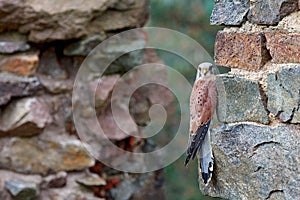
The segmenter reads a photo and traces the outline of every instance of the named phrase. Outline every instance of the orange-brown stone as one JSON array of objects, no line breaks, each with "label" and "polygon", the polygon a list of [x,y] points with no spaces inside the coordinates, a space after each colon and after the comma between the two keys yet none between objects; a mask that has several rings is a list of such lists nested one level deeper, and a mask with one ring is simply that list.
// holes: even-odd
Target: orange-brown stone
[{"label": "orange-brown stone", "polygon": [[34,54],[29,54],[31,55],[19,55],[6,58],[3,59],[0,63],[0,69],[4,71],[8,71],[19,75],[27,76],[32,75],[35,73],[37,66],[39,60],[38,55]]},{"label": "orange-brown stone", "polygon": [[250,70],[258,70],[267,62],[269,58],[269,54],[266,48],[265,39],[264,35],[261,33],[239,33],[231,32],[219,31],[216,38],[215,49],[215,61],[217,65],[235,68],[245,69]]},{"label": "orange-brown stone", "polygon": [[298,33],[278,32],[267,32],[269,33],[265,33],[265,34],[267,41],[267,47],[269,50],[272,58],[272,62],[277,63],[299,63],[300,61],[300,34]]}]

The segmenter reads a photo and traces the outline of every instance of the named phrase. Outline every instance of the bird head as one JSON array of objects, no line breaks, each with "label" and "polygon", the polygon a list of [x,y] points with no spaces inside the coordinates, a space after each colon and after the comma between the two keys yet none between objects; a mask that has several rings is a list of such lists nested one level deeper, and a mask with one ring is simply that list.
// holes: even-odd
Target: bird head
[{"label": "bird head", "polygon": [[196,79],[199,79],[200,77],[204,78],[209,76],[211,75],[215,75],[217,74],[217,70],[213,65],[213,64],[207,62],[199,64],[198,68],[197,69],[197,75]]}]

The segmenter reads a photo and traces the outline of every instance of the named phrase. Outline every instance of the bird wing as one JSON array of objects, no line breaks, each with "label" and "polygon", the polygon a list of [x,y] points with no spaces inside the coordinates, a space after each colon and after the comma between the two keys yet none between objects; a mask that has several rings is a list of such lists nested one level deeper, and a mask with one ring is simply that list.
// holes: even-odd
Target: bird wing
[{"label": "bird wing", "polygon": [[216,98],[217,94],[216,93],[215,82],[211,80],[205,80],[199,79],[195,81],[192,91],[190,99],[190,133],[189,146],[187,152],[187,157],[185,163],[186,166],[190,159],[190,158],[194,159],[194,158],[202,144],[203,140],[204,140],[208,130],[214,109],[216,105]]}]

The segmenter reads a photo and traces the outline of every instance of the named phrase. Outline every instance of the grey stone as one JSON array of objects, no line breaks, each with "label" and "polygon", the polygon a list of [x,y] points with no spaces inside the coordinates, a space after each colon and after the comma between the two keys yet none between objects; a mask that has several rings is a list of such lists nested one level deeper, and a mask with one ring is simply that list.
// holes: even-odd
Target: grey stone
[{"label": "grey stone", "polygon": [[2,114],[0,117],[0,136],[30,136],[39,134],[44,129],[46,125],[52,122],[52,118],[49,111],[48,106],[40,99],[34,97],[30,98],[24,98],[20,100],[12,102],[8,106],[4,108]]},{"label": "grey stone", "polygon": [[17,32],[13,32],[7,31],[8,32],[4,32],[0,33],[0,53],[3,54],[11,54],[13,53],[26,51],[30,49],[30,45],[26,43],[27,41],[27,40],[26,36],[21,34]]},{"label": "grey stone", "polygon": [[134,200],[145,199],[143,200],[161,199],[165,199],[164,194],[164,189],[163,184],[159,181],[161,181],[160,176],[161,171],[157,171],[155,172],[142,174],[138,177],[134,176],[128,176],[115,188],[111,189],[110,193],[111,192],[113,199],[118,200],[126,200],[130,199]]},{"label": "grey stone", "polygon": [[21,200],[32,200],[36,198],[38,196],[39,192],[39,188],[37,184],[35,183],[19,180],[9,180],[11,181],[6,181],[5,184],[6,189],[9,191],[14,198],[14,199]]},{"label": "grey stone", "polygon": [[39,74],[38,77],[42,86],[49,92],[55,94],[72,91],[73,87],[73,80],[69,79],[63,80],[54,79],[50,76],[45,75],[41,74]]},{"label": "grey stone", "polygon": [[218,96],[218,101],[217,112],[219,120],[226,123],[241,122],[247,121],[256,122],[264,124],[268,124],[269,122],[268,114],[264,107],[264,106],[260,92],[259,86],[257,81],[250,80],[245,78],[241,76],[228,75],[219,75],[216,80],[217,84]]},{"label": "grey stone", "polygon": [[76,180],[81,178],[84,174],[85,173],[73,172],[69,172],[67,178],[67,183],[65,187],[61,188],[49,188],[46,190],[41,190],[40,194],[39,199],[44,200],[104,200],[104,199],[96,197],[93,193],[93,191],[80,185],[76,182]]},{"label": "grey stone", "polygon": [[297,9],[298,9],[298,4],[297,0],[271,0],[273,1],[267,0],[258,0],[250,10],[247,17],[248,19],[251,23],[267,25],[276,25],[281,19]]},{"label": "grey stone", "polygon": [[30,49],[30,45],[22,43],[12,42],[7,42],[4,41],[0,42],[0,53],[5,54],[9,54],[17,52],[29,50]]},{"label": "grey stone", "polygon": [[299,126],[279,126],[275,127],[244,124],[239,124],[212,130],[212,145],[214,153],[215,162],[213,178],[208,186],[204,186],[201,181],[200,188],[206,195],[215,196],[227,199],[280,199],[292,200],[300,198],[300,187],[299,142],[300,138],[299,131]]},{"label": "grey stone", "polygon": [[42,179],[40,175],[33,175],[21,174],[6,170],[1,169],[0,172],[0,199],[3,200],[12,200],[13,198],[12,196],[6,188],[6,182],[10,182],[12,180],[21,180],[28,183],[32,183],[34,185],[40,185]]},{"label": "grey stone", "polygon": [[[133,31],[129,32],[124,32],[120,35],[116,35],[102,43],[101,45],[94,49],[93,53],[89,55],[89,57],[85,60],[85,64],[89,69],[92,72],[108,74],[118,73],[122,73],[126,72],[135,67],[143,63],[144,53],[144,49],[146,45],[146,40],[144,32],[140,31]],[[133,49],[133,51],[127,51]]]},{"label": "grey stone", "polygon": [[214,3],[214,7],[211,15],[210,22],[213,25],[240,25],[243,23],[244,19],[247,14],[250,7],[250,0],[238,0],[234,1],[230,0],[215,0]]},{"label": "grey stone", "polygon": [[103,32],[102,34],[94,35],[83,39],[74,43],[72,43],[65,47],[63,52],[64,52],[65,55],[70,56],[86,56],[98,45],[104,40],[107,38],[106,34]]},{"label": "grey stone", "polygon": [[18,76],[8,73],[0,73],[0,106],[3,105],[7,104],[12,98],[17,97],[22,97],[32,95],[41,89],[41,85],[39,79],[36,77],[22,77]]},{"label": "grey stone", "polygon": [[268,110],[276,116],[283,122],[300,123],[300,66],[295,66],[297,67],[284,69],[276,72],[268,74],[267,80],[268,82]]}]

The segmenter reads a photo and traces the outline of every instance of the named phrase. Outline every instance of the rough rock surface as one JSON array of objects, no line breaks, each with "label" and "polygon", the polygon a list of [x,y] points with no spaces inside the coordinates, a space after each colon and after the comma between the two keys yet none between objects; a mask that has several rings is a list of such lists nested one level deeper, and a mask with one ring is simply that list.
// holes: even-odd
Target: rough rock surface
[{"label": "rough rock surface", "polygon": [[12,98],[17,97],[22,97],[32,95],[42,88],[38,78],[34,77],[22,77],[7,73],[0,73],[0,89],[1,87],[0,94],[0,106],[7,104]]},{"label": "rough rock surface", "polygon": [[108,37],[103,33],[101,34],[94,35],[85,38],[76,42],[72,43],[64,48],[64,54],[68,56],[87,56],[91,51],[92,50],[104,40]]},{"label": "rough rock surface", "polygon": [[295,0],[274,0],[270,1],[266,0],[258,0],[250,10],[247,17],[250,22],[257,24],[274,25],[276,24],[284,17],[297,9],[298,9],[298,2]]},{"label": "rough rock surface", "polygon": [[127,3],[123,1],[121,7],[116,0],[94,0],[86,2],[82,0],[68,1],[62,1],[58,0],[52,1],[24,0],[11,0],[9,1],[0,1],[0,15],[1,13],[0,26],[0,30],[15,30],[29,35],[29,41],[41,43],[42,42],[48,42],[56,40],[64,40],[80,38],[95,33],[99,33],[105,31],[113,31],[131,27],[141,27],[145,22],[148,14],[144,8],[147,4],[147,0],[135,0]]},{"label": "rough rock surface", "polygon": [[[84,60],[94,47],[107,38],[131,28],[140,27],[146,23],[149,8],[148,4],[149,0],[63,0],[44,1],[32,0],[0,0],[0,130],[0,187],[0,200],[22,199],[43,200],[81,200],[112,199],[113,188],[115,196],[126,199],[120,195],[125,191],[131,192],[127,197],[133,199],[163,199],[164,194],[162,173],[130,174],[114,170],[96,161],[87,151],[92,149],[91,144],[100,149],[100,153],[104,154],[121,166],[129,166],[135,169],[141,168],[145,164],[128,158],[120,159],[113,149],[102,144],[102,138],[93,137],[89,143],[81,143],[75,124],[73,114],[77,101],[72,106],[72,97],[77,98],[72,92],[74,82]],[[116,37],[106,45],[103,51],[95,52],[96,57],[87,68],[89,72],[85,86],[96,90],[96,95],[92,97],[82,94],[78,97],[88,105],[93,97],[96,102],[96,108],[97,118],[112,118],[107,107],[117,80],[124,84],[131,81],[132,85],[136,80],[136,73],[129,73],[129,78],[125,80],[122,75],[136,66],[142,64],[146,55],[143,50],[133,51],[126,53],[127,49],[140,49],[145,47],[147,40],[147,35],[142,31],[137,31],[120,37]],[[128,93],[128,89],[124,89],[125,95],[119,94],[115,97],[121,107],[116,114],[123,119],[118,121],[123,125],[137,134],[142,133],[144,126],[138,127],[135,123],[145,125],[150,118],[139,118],[140,114],[144,116],[148,115],[148,108],[150,104],[162,102],[167,108],[173,100],[173,96],[167,94],[165,89],[159,89],[153,86],[144,88],[132,97]],[[111,119],[103,122],[108,122],[107,131],[114,144],[125,152],[154,150],[154,144],[142,139],[123,134]],[[89,119],[95,108],[84,105],[81,113],[89,128],[95,131],[95,123],[89,124]],[[98,85],[97,79],[104,68],[100,64],[114,57],[114,59],[102,80]],[[157,71],[158,76],[146,75],[166,81],[165,71]],[[18,194],[13,191],[12,185],[16,185],[20,189]],[[126,105],[123,100],[133,99],[131,105]],[[133,115],[123,115],[126,107]],[[12,182],[16,180],[22,182],[24,186]],[[129,120],[135,124],[130,127]],[[12,196],[8,189],[17,196]],[[127,180],[131,183],[126,185]]]},{"label": "rough rock surface", "polygon": [[[160,182],[161,181],[158,177],[157,180],[152,176],[151,177],[151,173],[146,173],[139,177],[131,177],[125,180],[124,180],[114,189],[111,192],[113,199],[118,200],[132,199],[133,200],[146,199],[144,200],[160,199],[164,199],[164,189]],[[155,173],[161,173],[159,171]],[[139,184],[136,183],[139,182]],[[136,192],[139,191],[141,192]]]},{"label": "rough rock surface", "polygon": [[299,63],[300,61],[300,33],[289,33],[284,31],[282,32],[269,32],[265,34],[267,41],[267,47],[269,50],[272,58],[272,62],[277,63]]},{"label": "rough rock surface", "polygon": [[76,182],[76,180],[82,178],[83,174],[82,173],[72,172],[73,173],[68,173],[66,186],[62,188],[51,188],[46,190],[42,190],[40,196],[39,200],[51,200],[56,199],[61,200],[59,199],[74,200],[104,200],[101,198],[95,197],[92,191],[80,185]]},{"label": "rough rock surface", "polygon": [[241,25],[244,20],[244,19],[248,12],[250,7],[250,0],[242,0],[238,1],[226,0],[215,0],[214,3],[214,7],[211,15],[210,22],[213,25]]},{"label": "rough rock surface", "polygon": [[[13,199],[11,195],[7,189],[6,188],[6,183],[10,182],[14,180],[21,180],[19,181],[30,183],[30,185],[32,185],[34,190],[39,189],[39,184],[41,183],[42,179],[43,178],[39,175],[27,175],[16,173],[6,170],[0,170],[0,178],[1,176],[0,183],[0,199],[3,200],[11,200]],[[25,198],[23,195],[23,199],[25,199],[26,195]],[[31,192],[30,194],[32,194]],[[32,198],[32,195],[31,196]]]},{"label": "rough rock surface", "polygon": [[0,161],[0,167],[23,173],[43,174],[47,174],[52,172],[65,171],[82,170],[89,167],[93,166],[95,162],[94,160],[84,148],[79,140],[72,139],[57,142],[53,141],[49,141],[41,140],[37,138],[31,138],[27,139],[23,138],[13,138],[9,139],[5,139],[1,140]]},{"label": "rough rock surface", "polygon": [[35,200],[39,193],[39,188],[37,184],[36,183],[20,180],[10,180],[5,182],[5,186],[6,188],[10,193],[13,197],[14,199],[21,200]]},{"label": "rough rock surface", "polygon": [[268,74],[268,110],[276,116],[283,122],[300,123],[300,89],[299,91],[300,85],[300,66],[297,67],[284,69],[274,73]]},{"label": "rough rock surface", "polygon": [[2,71],[6,71],[14,73],[18,75],[25,76],[34,75],[37,67],[38,66],[39,56],[38,58],[38,53],[33,53],[29,54],[23,54],[11,56],[7,56],[1,59],[0,64],[0,70]]},{"label": "rough rock surface", "polygon": [[55,174],[52,174],[45,177],[43,177],[42,181],[40,185],[40,186],[42,189],[53,188],[61,188],[65,186],[66,186],[67,182],[67,173],[63,171],[61,171]]},{"label": "rough rock surface", "polygon": [[21,34],[17,32],[4,32],[0,33],[0,53],[3,54],[8,54],[8,55],[13,53],[22,52],[29,50],[31,46],[27,43],[26,35]]},{"label": "rough rock surface", "polygon": [[52,118],[49,112],[47,105],[41,99],[35,98],[24,98],[21,100],[13,102],[4,109],[0,117],[0,136],[32,136],[40,133],[44,129],[46,125],[52,122]]},{"label": "rough rock surface", "polygon": [[216,80],[218,85],[222,86],[222,88],[218,88],[219,97],[218,100],[218,116],[220,121],[227,123],[248,121],[261,123],[268,124],[269,122],[267,111],[265,110],[263,102],[260,93],[258,82],[253,81],[245,78],[231,75],[219,75]]},{"label": "rough rock surface", "polygon": [[300,130],[298,126],[285,126],[271,127],[246,124],[229,125],[226,128],[213,130],[213,137],[212,142],[215,155],[215,164],[214,169],[215,173],[210,184],[206,188],[202,183],[200,186],[201,190],[206,194],[217,196],[227,199],[281,199],[292,200],[300,196],[299,165],[299,141],[300,137],[299,132]]},{"label": "rough rock surface", "polygon": [[29,49],[31,47],[27,44],[26,44],[15,42],[3,41],[5,42],[0,42],[0,53],[3,54],[9,54],[17,52],[25,51]]},{"label": "rough rock surface", "polygon": [[236,68],[252,70],[259,70],[269,59],[269,54],[266,48],[266,39],[262,33],[249,33],[245,32],[239,33],[233,32],[219,31],[216,37],[215,50],[215,61],[217,65]]}]

